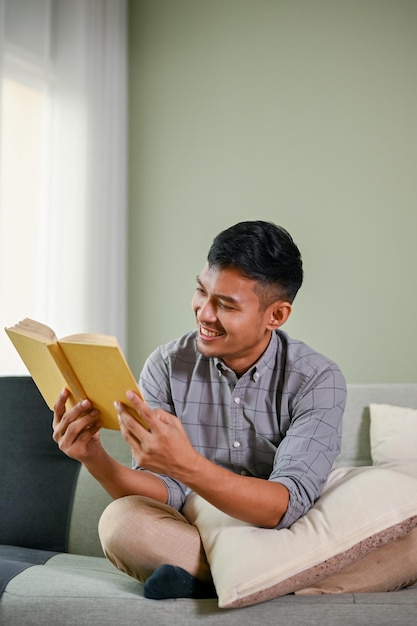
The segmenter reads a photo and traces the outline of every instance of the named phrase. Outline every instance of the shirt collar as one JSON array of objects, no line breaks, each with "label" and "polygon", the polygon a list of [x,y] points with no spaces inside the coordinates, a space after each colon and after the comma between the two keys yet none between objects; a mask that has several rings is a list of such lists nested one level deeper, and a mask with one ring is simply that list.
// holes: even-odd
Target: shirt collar
[{"label": "shirt collar", "polygon": [[[249,374],[252,380],[256,382],[262,375],[265,369],[269,369],[274,368],[275,358],[278,348],[278,337],[276,332],[272,332],[270,341],[265,351],[258,360],[243,376]],[[217,357],[214,357],[215,365],[219,372],[219,375],[226,372],[231,372],[235,374],[224,362],[223,360]]]}]

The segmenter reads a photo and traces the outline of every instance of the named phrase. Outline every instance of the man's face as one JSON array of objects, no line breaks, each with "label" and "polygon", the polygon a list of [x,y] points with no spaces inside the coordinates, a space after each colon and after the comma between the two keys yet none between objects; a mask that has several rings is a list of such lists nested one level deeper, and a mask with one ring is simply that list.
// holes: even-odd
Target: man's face
[{"label": "man's face", "polygon": [[242,374],[254,364],[265,350],[269,342],[273,326],[270,325],[273,304],[265,309],[260,306],[260,298],[254,290],[257,281],[245,277],[235,268],[222,269],[215,267],[209,267],[207,263],[197,278],[197,286],[192,302],[198,326],[198,340],[197,345],[200,352],[207,356],[221,358],[235,373]]}]

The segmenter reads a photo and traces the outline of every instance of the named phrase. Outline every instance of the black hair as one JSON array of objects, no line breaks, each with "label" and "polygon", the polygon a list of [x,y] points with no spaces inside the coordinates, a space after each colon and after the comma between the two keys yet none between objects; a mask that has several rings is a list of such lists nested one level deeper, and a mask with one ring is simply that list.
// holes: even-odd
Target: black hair
[{"label": "black hair", "polygon": [[283,228],[271,222],[258,221],[244,221],[236,224],[219,233],[214,239],[208,253],[207,259],[209,266],[215,266],[221,268],[237,268],[246,278],[257,280],[264,295],[268,300],[265,304],[284,297],[291,303],[294,299],[303,281],[303,275],[302,260],[300,252],[289,233]]}]

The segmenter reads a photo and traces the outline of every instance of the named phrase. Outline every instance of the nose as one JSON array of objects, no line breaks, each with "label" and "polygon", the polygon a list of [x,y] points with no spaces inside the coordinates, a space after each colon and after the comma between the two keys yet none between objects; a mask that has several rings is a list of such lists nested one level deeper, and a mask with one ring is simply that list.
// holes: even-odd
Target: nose
[{"label": "nose", "polygon": [[208,299],[204,299],[199,302],[196,307],[195,310],[197,317],[200,322],[212,322],[217,320],[216,315],[215,308],[212,302]]}]

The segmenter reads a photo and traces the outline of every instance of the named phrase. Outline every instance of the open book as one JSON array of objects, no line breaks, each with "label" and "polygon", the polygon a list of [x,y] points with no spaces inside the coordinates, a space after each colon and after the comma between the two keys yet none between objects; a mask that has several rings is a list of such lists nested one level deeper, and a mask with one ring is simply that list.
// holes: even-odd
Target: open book
[{"label": "open book", "polygon": [[113,405],[114,401],[120,401],[127,405],[133,416],[147,428],[147,426],[126,398],[126,391],[133,390],[140,394],[137,384],[115,337],[97,334],[77,334],[58,339],[52,329],[41,323],[27,318],[13,326],[5,330],[21,357],[51,411],[62,389],[66,387],[71,393],[66,406],[70,407],[83,399],[88,398],[96,409],[100,411],[100,418],[105,428],[119,429],[117,414]]}]

